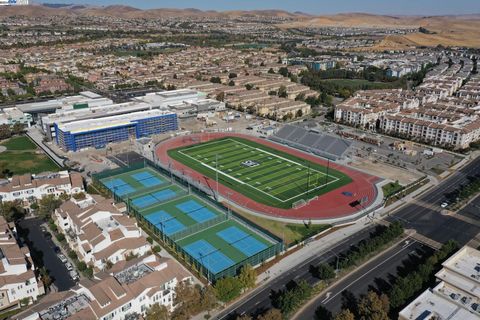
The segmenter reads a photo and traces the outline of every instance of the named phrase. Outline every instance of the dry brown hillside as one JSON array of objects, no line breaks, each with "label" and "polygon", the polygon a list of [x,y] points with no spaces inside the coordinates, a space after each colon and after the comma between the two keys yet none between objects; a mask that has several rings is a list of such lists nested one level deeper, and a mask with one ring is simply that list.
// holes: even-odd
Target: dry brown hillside
[{"label": "dry brown hillside", "polygon": [[342,14],[299,19],[297,21],[281,25],[282,28],[301,27],[342,26],[349,27],[423,27],[436,34],[432,34],[416,33],[403,36],[387,36],[375,49],[401,48],[407,48],[411,46],[436,46],[440,44],[446,46],[459,46],[480,47],[480,15],[418,17],[420,16],[402,16],[396,17],[354,13],[352,14]]}]

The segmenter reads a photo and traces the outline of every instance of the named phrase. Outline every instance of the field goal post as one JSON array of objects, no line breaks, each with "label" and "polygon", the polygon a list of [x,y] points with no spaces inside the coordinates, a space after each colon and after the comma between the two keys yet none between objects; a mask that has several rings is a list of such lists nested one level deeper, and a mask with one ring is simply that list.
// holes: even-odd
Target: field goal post
[{"label": "field goal post", "polygon": [[292,203],[292,207],[293,209],[297,209],[302,207],[308,204],[307,203],[304,199],[299,199],[301,200],[298,200]]}]

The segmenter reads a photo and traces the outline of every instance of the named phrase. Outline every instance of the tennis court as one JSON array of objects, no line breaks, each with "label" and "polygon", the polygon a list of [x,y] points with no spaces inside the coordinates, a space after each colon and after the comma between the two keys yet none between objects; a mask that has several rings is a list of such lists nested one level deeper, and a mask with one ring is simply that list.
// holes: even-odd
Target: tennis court
[{"label": "tennis court", "polygon": [[205,240],[199,240],[184,247],[184,250],[188,253],[195,259],[199,261],[203,264],[206,269],[213,273],[217,273],[235,264],[232,260],[227,257]]},{"label": "tennis court", "polygon": [[[184,196],[181,196],[165,202],[157,201],[158,205],[152,205],[145,209],[138,212],[147,219],[153,212],[155,220],[160,213],[163,219],[170,224],[175,225],[175,227],[167,228],[172,232],[167,234],[166,229],[164,233],[170,236],[182,230],[198,224],[206,222],[224,214],[197,198],[191,195]],[[161,231],[163,230],[158,225],[158,223],[153,223],[149,221]],[[169,222],[175,220],[178,222]],[[170,189],[173,186],[169,186]]]},{"label": "tennis court", "polygon": [[106,187],[114,193],[121,196],[125,195],[134,191],[136,190],[130,185],[123,180],[119,178],[118,178],[110,180],[104,183]]},{"label": "tennis court", "polygon": [[[224,270],[231,266],[254,256],[260,252],[275,245],[264,237],[234,220],[230,219],[179,240],[177,243],[199,263],[204,267],[215,274]],[[233,232],[230,236],[227,234]],[[210,260],[206,259],[210,256]]]},{"label": "tennis court", "polygon": [[119,196],[124,196],[131,193],[135,193],[140,192],[149,188],[162,186],[168,182],[166,178],[163,177],[158,173],[154,170],[148,167],[138,169],[126,172],[116,175],[111,176],[100,180],[107,188],[115,194]]},{"label": "tennis court", "polygon": [[243,253],[248,256],[251,256],[267,248],[267,246],[263,243],[254,238],[251,234],[248,234],[234,226],[225,229],[217,233],[217,235]]},{"label": "tennis court", "polygon": [[211,211],[206,207],[205,207],[200,204],[195,200],[189,200],[176,205],[176,206],[179,210],[186,214],[191,218],[200,223],[207,221],[214,218],[217,215]]},{"label": "tennis court", "polygon": [[131,202],[132,205],[141,210],[153,205],[170,200],[185,193],[184,190],[175,185],[170,185],[164,188],[156,189],[152,190],[152,191],[145,194],[139,195],[135,197],[132,197]]},{"label": "tennis court", "polygon": [[161,230],[164,234],[168,236],[176,233],[185,229],[186,227],[178,220],[166,212],[162,210],[158,210],[145,216],[145,219],[154,226]]}]

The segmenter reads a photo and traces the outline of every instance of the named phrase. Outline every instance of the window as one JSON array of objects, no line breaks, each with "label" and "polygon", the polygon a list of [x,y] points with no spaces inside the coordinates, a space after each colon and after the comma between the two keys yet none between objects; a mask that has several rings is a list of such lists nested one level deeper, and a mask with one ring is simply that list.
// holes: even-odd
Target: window
[{"label": "window", "polygon": [[129,304],[123,306],[122,308],[122,312],[128,311],[131,307],[131,303],[127,303]]}]

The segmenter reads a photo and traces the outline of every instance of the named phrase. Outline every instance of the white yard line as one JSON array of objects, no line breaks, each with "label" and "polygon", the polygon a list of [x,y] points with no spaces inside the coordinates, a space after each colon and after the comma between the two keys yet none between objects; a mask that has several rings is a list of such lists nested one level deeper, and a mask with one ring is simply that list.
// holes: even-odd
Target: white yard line
[{"label": "white yard line", "polygon": [[[223,171],[209,165],[191,156],[180,150],[179,153],[197,162],[213,171],[223,175],[228,178],[233,180],[239,183],[239,184],[246,185],[262,193],[267,196],[275,199],[281,202],[286,202],[316,190],[325,186],[331,183],[337,182],[341,178],[328,174],[329,177],[335,179],[319,186],[315,188],[296,195],[288,199],[284,200],[279,198],[252,185],[238,179],[228,174]],[[235,143],[238,143],[250,149],[253,149],[257,151],[294,164],[302,167],[308,170],[308,168],[303,164],[283,157],[258,148],[255,148],[241,142],[230,139],[221,140],[204,143],[200,145],[191,147],[184,151],[189,151],[197,147],[204,146],[208,144],[213,144],[221,142],[228,141]],[[320,174],[324,176],[328,175],[315,169],[309,168],[315,173]]]}]

